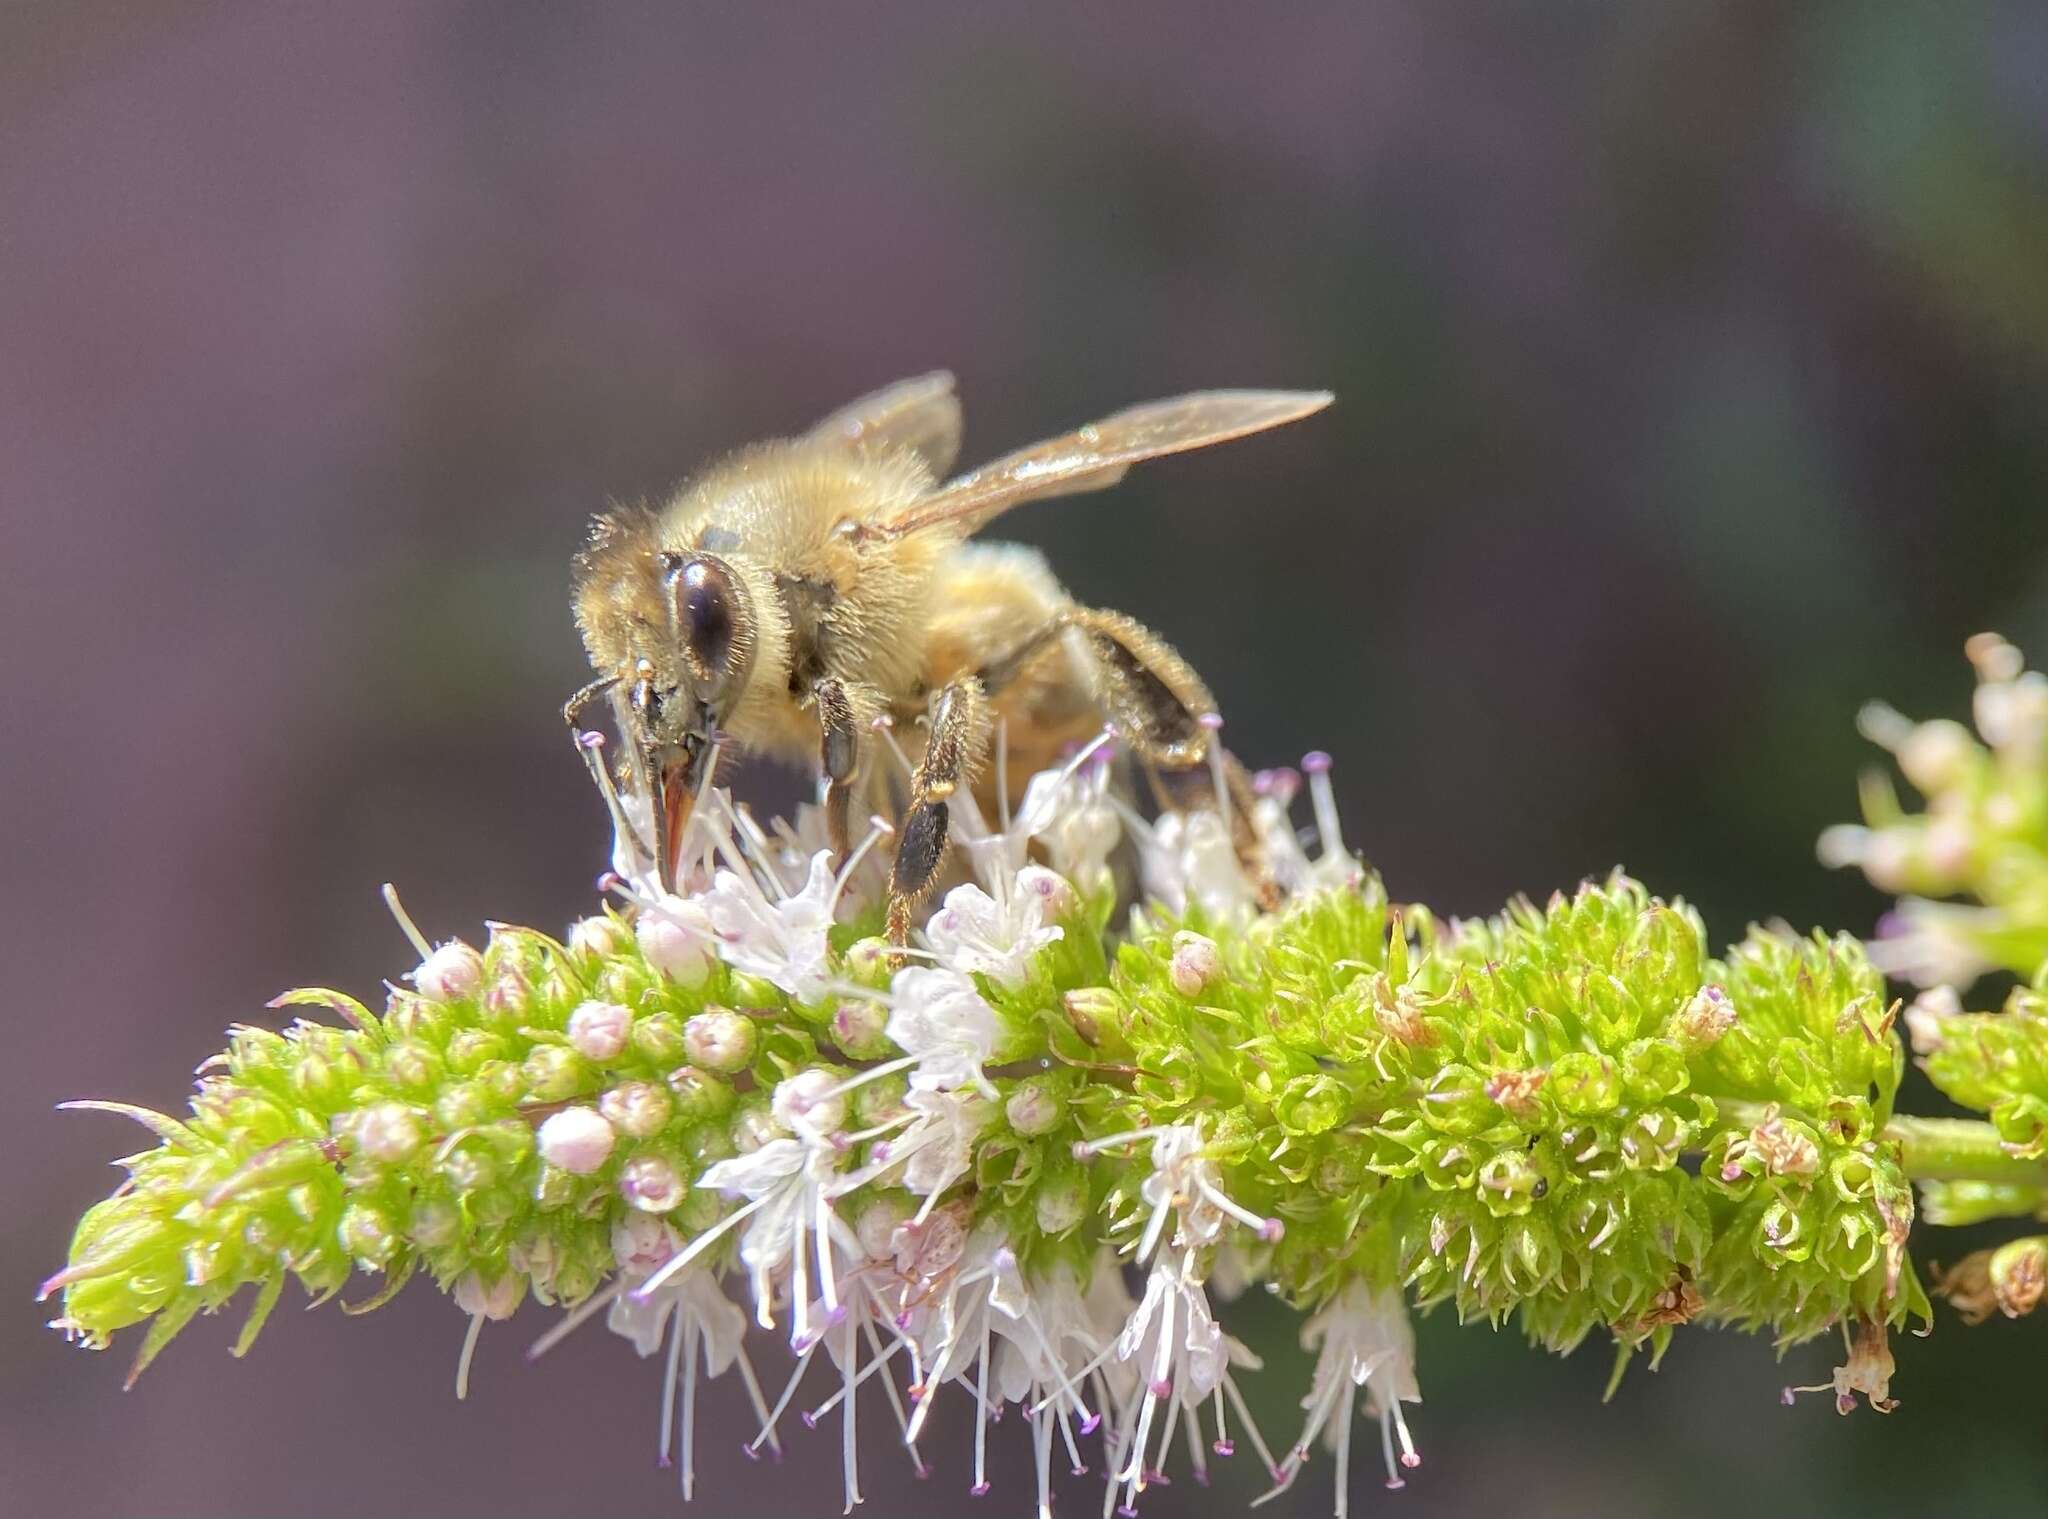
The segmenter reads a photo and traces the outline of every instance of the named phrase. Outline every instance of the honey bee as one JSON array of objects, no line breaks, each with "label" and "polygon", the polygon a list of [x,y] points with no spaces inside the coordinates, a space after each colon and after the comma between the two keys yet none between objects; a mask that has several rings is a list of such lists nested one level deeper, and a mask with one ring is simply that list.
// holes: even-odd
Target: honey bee
[{"label": "honey bee", "polygon": [[[895,383],[834,412],[799,437],[747,447],[688,483],[663,508],[615,508],[596,517],[574,567],[574,614],[597,677],[564,707],[572,731],[588,702],[609,694],[625,741],[628,777],[653,804],[649,851],[670,884],[684,822],[727,748],[818,765],[829,843],[844,858],[853,796],[882,794],[869,737],[883,720],[922,740],[899,824],[889,890],[888,935],[904,943],[914,906],[935,883],[948,844],[948,798],[981,779],[997,731],[1004,733],[1008,775],[1021,777],[1107,726],[1151,772],[1184,772],[1209,761],[1215,704],[1198,675],[1163,641],[1128,616],[1073,603],[1036,550],[971,541],[986,524],[1021,503],[1111,487],[1133,463],[1231,440],[1308,416],[1331,402],[1327,391],[1214,390],[1138,405],[950,479],[963,427],[952,375],[940,371]],[[584,748],[603,787],[602,762]]]}]

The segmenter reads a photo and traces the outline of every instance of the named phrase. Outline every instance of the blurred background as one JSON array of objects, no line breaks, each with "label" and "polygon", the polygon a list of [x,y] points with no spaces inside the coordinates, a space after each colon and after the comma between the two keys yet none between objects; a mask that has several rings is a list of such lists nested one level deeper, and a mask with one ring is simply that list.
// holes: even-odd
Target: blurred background
[{"label": "blurred background", "polygon": [[[375,989],[412,962],[376,891],[392,878],[431,935],[474,934],[486,916],[558,926],[591,905],[605,829],[556,709],[583,674],[565,583],[585,515],[906,373],[951,366],[969,404],[969,463],[1138,399],[1211,385],[1331,386],[1338,407],[1284,433],[1145,468],[1114,494],[1031,509],[1003,527],[1048,551],[1075,594],[1158,627],[1205,673],[1254,764],[1331,749],[1348,828],[1401,896],[1471,914],[1621,862],[1702,906],[1719,941],[1764,915],[1868,931],[1880,899],[1813,862],[1814,834],[1854,812],[1857,704],[1880,693],[1919,716],[1966,711],[1965,635],[1990,625],[2048,657],[2048,16],[2039,5],[1070,7],[107,3],[13,3],[0,18],[0,644],[5,660],[6,1233],[0,1240],[0,1466],[15,1514],[680,1514],[654,1459],[658,1370],[598,1331],[524,1367],[535,1311],[484,1336],[471,1401],[450,1398],[462,1317],[422,1284],[372,1319],[286,1315],[236,1364],[230,1321],[199,1324],[125,1397],[129,1344],[90,1358],[50,1335],[29,1295],[139,1133],[111,1117],[50,1112],[75,1095],[182,1108],[190,1068],[288,984]],[[1697,1331],[1603,1407],[1604,1351],[1559,1362],[1438,1314],[1420,1327],[1424,1468],[1399,1496],[1357,1472],[1356,1512],[1412,1515],[2039,1514],[2048,1498],[2047,1321],[1960,1327],[1899,1345],[1901,1411],[1839,1420],[1825,1398],[1779,1407],[1780,1384],[1823,1380],[1834,1354]],[[839,1499],[834,1437],[801,1432],[780,1469],[740,1462],[741,1408],[723,1385],[702,1429],[704,1515],[828,1513]],[[957,1403],[929,1485],[872,1446],[868,1513],[956,1514],[968,1479]],[[1254,1395],[1281,1440],[1308,1371],[1285,1316],[1247,1302],[1234,1322],[1270,1361]],[[1204,1498],[1183,1483],[1148,1498],[1149,1515],[1231,1512],[1255,1490],[1247,1469]],[[993,1516],[1027,1512],[1025,1441],[1006,1425]],[[1327,1513],[1330,1467],[1318,1461],[1278,1513]]]}]

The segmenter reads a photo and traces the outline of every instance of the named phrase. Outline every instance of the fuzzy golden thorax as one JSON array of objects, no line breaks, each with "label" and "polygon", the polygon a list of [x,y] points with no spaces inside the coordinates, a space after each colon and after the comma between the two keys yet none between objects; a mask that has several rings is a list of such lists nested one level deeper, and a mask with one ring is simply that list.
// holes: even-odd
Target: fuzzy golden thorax
[{"label": "fuzzy golden thorax", "polygon": [[[877,516],[919,498],[933,483],[926,463],[909,450],[857,452],[802,440],[765,444],[743,451],[686,486],[658,513],[637,507],[598,517],[577,568],[575,614],[599,675],[649,679],[658,690],[688,698],[665,704],[671,722],[697,722],[696,703],[707,704],[711,723],[747,748],[802,760],[817,748],[817,723],[807,715],[810,692],[820,678],[837,677],[860,694],[864,717],[912,706],[922,698],[922,653],[934,571],[959,540],[949,532],[896,536],[866,531]],[[743,642],[724,690],[708,691],[687,658],[690,628],[677,588],[676,567],[706,555],[731,572]]]}]

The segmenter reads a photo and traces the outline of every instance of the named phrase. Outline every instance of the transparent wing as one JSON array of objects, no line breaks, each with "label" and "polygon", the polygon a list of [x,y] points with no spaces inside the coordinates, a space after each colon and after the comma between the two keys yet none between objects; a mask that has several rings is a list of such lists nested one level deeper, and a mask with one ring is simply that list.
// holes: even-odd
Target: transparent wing
[{"label": "transparent wing", "polygon": [[1025,501],[1097,490],[1116,484],[1132,463],[1224,442],[1303,418],[1327,406],[1334,397],[1326,391],[1219,390],[1200,392],[1132,407],[1067,434],[1030,446],[959,477],[874,524],[884,531],[905,535],[949,524],[965,537],[1005,511]]},{"label": "transparent wing", "polygon": [[957,461],[962,433],[962,413],[951,372],[935,371],[878,389],[831,413],[807,432],[808,439],[856,449],[906,448],[921,456],[930,467],[933,479],[942,479]]}]

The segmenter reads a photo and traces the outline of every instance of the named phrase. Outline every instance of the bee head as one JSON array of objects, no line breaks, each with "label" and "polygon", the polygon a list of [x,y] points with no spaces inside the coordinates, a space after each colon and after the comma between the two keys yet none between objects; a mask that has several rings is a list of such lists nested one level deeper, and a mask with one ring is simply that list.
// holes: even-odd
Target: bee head
[{"label": "bee head", "polygon": [[728,562],[712,553],[665,550],[656,555],[670,635],[669,645],[681,659],[681,673],[697,702],[712,715],[721,714],[737,696],[751,664],[755,640],[755,618],[750,591]]},{"label": "bee head", "polygon": [[731,563],[714,554],[661,546],[656,517],[643,508],[620,508],[596,518],[576,567],[575,614],[594,668],[614,680],[619,702],[630,712],[643,743],[686,747],[708,740],[741,695],[754,659],[757,626],[752,592]]},{"label": "bee head", "polygon": [[658,613],[637,625],[619,686],[643,736],[659,747],[681,749],[693,757],[711,741],[744,688],[754,646],[752,599],[745,585],[727,562],[712,555],[662,550],[654,558]]}]

